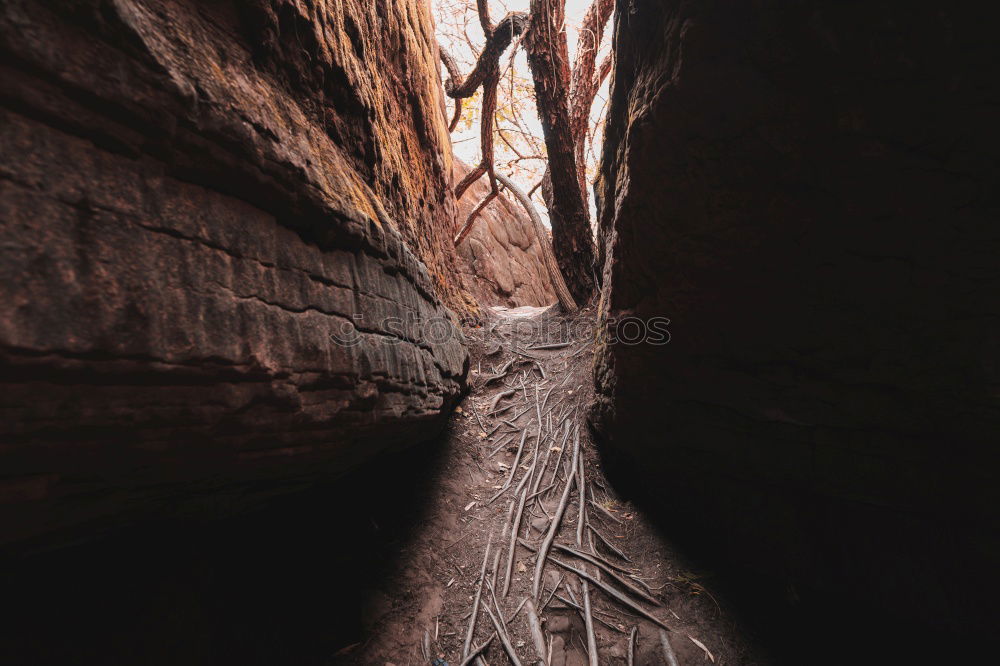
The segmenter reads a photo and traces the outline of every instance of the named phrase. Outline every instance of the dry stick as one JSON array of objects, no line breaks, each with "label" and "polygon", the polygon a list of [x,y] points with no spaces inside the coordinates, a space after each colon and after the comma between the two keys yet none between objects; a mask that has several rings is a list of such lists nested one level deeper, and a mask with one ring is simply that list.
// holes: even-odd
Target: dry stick
[{"label": "dry stick", "polygon": [[538,551],[533,581],[532,594],[532,599],[538,599],[539,588],[546,559],[568,504],[570,494],[573,484],[573,478],[576,472],[576,462],[579,455],[578,437],[574,449],[573,469],[566,483],[561,500],[552,520],[548,531]]},{"label": "dry stick", "polygon": [[[633,585],[627,580],[618,574],[605,562],[593,556],[581,551],[576,550],[562,544],[554,543],[553,548],[560,550],[592,564],[602,570],[618,583],[624,587],[630,592],[643,599],[658,606],[663,606],[660,601]],[[536,549],[523,539],[518,541],[526,548],[533,551]]]},{"label": "dry stick", "polygon": [[596,637],[594,632],[593,619],[591,609],[588,583],[585,579],[582,583],[582,590],[585,626],[587,633],[588,649],[590,666],[599,666],[597,650]]},{"label": "dry stick", "polygon": [[633,626],[630,633],[627,654],[627,666],[634,666],[634,658],[638,628]]},{"label": "dry stick", "polygon": [[493,502],[509,488],[519,464],[527,435],[527,427],[522,432],[522,436],[520,441],[518,450],[516,454],[515,459],[511,467],[510,472],[502,488],[492,497],[487,501],[487,505]]},{"label": "dry stick", "polygon": [[524,606],[526,601],[527,601],[527,597],[525,597],[518,606],[515,611],[508,616],[506,621],[509,625],[517,616],[521,610]]},{"label": "dry stick", "polygon": [[569,346],[573,344],[573,340],[569,342],[564,342],[548,344],[540,345],[535,345],[529,348],[531,350],[551,350],[564,348]]},{"label": "dry stick", "polygon": [[538,488],[547,470],[549,460],[551,456],[552,447],[546,443],[546,450],[544,459],[541,468],[538,472],[531,486],[531,494],[529,499],[533,499],[539,494]]},{"label": "dry stick", "polygon": [[499,393],[494,397],[491,403],[489,410],[486,412],[493,412],[496,408],[500,400],[510,397],[514,395],[515,391],[514,389],[510,389],[510,390]]},{"label": "dry stick", "polygon": [[473,601],[471,617],[463,647],[463,657],[468,656],[472,641],[480,603],[483,586],[485,579],[486,568],[490,553],[492,538],[492,532],[488,539],[481,568],[476,594]]},{"label": "dry stick", "polygon": [[559,452],[553,469],[553,473],[549,483],[554,486],[560,467],[560,465],[568,438],[570,429],[570,423],[567,421],[562,441],[559,448]]},{"label": "dry stick", "polygon": [[631,562],[631,559],[628,557],[597,530],[593,525],[588,523],[588,526],[591,532],[610,550],[616,555],[627,562]]},{"label": "dry stick", "polygon": [[550,388],[545,397],[542,404],[542,409],[544,409],[550,396],[554,389],[561,387],[570,377],[569,373],[567,373],[563,380],[558,384]]},{"label": "dry stick", "polygon": [[527,493],[527,489],[524,489],[521,493],[517,510],[514,518],[510,535],[510,542],[508,550],[504,582],[501,596],[506,597],[509,591],[510,582],[512,574],[513,561],[517,542],[517,535],[521,521]]},{"label": "dry stick", "polygon": [[[583,607],[578,603],[566,598],[561,595],[554,595],[556,599],[563,603],[568,607],[576,610],[582,614],[583,612]],[[624,630],[604,620],[600,617],[595,615],[593,619],[612,630],[625,634]]]},{"label": "dry stick", "polygon": [[[586,497],[587,499],[586,487],[584,457],[582,454],[577,456],[578,469],[576,481],[579,497],[579,505],[578,520],[576,534],[576,542],[578,547],[582,547],[584,527],[587,521],[586,516]],[[576,442],[576,446],[579,450],[579,427],[574,435]]]},{"label": "dry stick", "polygon": [[509,405],[486,414],[487,417],[495,417],[518,406],[518,403],[511,403]]},{"label": "dry stick", "polygon": [[[528,412],[531,409],[529,405],[523,410],[517,413],[508,420],[510,421],[504,421],[505,423],[511,421],[515,421]],[[516,425],[512,424],[514,427],[518,427]]]},{"label": "dry stick", "polygon": [[526,598],[526,608],[528,624],[534,645],[536,654],[539,658],[538,663],[543,666],[547,666],[546,655],[547,653],[546,644],[534,603],[530,598]]},{"label": "dry stick", "polygon": [[541,606],[543,612],[555,595],[559,588],[562,582],[565,577],[565,573],[559,575],[560,576],[556,584],[548,598]]},{"label": "dry stick", "polygon": [[[515,501],[512,500],[508,510],[504,525],[500,532],[500,536],[506,534],[509,528],[515,505]],[[495,553],[492,567],[491,580],[493,585],[496,584],[498,572],[500,549],[498,548]]]},{"label": "dry stick", "polygon": [[599,588],[614,599],[627,606],[636,612],[668,631],[673,630],[661,620],[635,602],[628,598],[625,594],[585,572],[557,559],[553,557],[548,557],[550,561],[588,581]]},{"label": "dry stick", "polygon": [[[492,451],[487,455],[487,459],[491,458],[503,447],[508,445],[509,441],[513,440],[513,433],[510,433],[503,435],[501,439],[501,443]],[[506,439],[509,434],[511,435],[510,440]]]},{"label": "dry stick", "polygon": [[[501,642],[511,661],[514,666],[521,666],[521,662],[518,658],[513,646],[510,642],[509,636],[502,618],[502,613],[499,620],[487,603],[484,607],[492,621],[500,638]],[[487,584],[493,602],[498,614],[501,612],[492,585]]]},{"label": "dry stick", "polygon": [[[544,488],[540,489],[528,496],[528,501],[533,500],[538,497],[544,494],[554,487],[555,484],[550,484]],[[538,506],[544,511],[544,507],[540,504]]]},{"label": "dry stick", "polygon": [[486,429],[480,417],[476,408],[474,400],[470,398],[469,404],[481,430],[485,433]]},{"label": "dry stick", "polygon": [[553,547],[576,557],[587,561],[594,565],[606,570],[616,570],[628,575],[632,575],[633,570],[614,563],[595,553],[588,553],[563,544],[554,543]]},{"label": "dry stick", "polygon": [[483,383],[484,387],[500,379],[504,379],[517,358],[513,357],[505,363],[495,374],[485,379]]},{"label": "dry stick", "polygon": [[519,483],[515,490],[516,494],[526,485],[534,475],[536,469],[540,451],[541,436],[540,431],[536,438],[535,447],[532,456],[532,463]]},{"label": "dry stick", "polygon": [[590,503],[608,518],[619,525],[622,524],[622,521],[611,513],[608,509],[595,502],[591,498]]},{"label": "dry stick", "polygon": [[495,631],[488,639],[472,650],[468,656],[458,665],[461,666],[468,666],[480,656],[482,652],[486,650],[497,635]]},{"label": "dry stick", "polygon": [[662,629],[659,631],[660,637],[660,642],[662,650],[668,666],[680,666],[668,638],[667,632]]}]

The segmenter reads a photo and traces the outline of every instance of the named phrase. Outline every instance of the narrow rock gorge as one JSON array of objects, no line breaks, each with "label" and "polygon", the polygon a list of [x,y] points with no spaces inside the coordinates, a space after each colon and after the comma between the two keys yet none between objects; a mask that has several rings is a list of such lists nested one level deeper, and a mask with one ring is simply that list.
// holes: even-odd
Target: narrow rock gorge
[{"label": "narrow rock gorge", "polygon": [[[348,664],[456,666],[485,644],[479,664],[720,664],[974,663],[965,652],[992,647],[1000,547],[1000,357],[1000,238],[997,43],[985,18],[957,6],[888,2],[620,0],[580,79],[544,52],[567,34],[517,35],[558,0],[432,3],[428,0],[4,0],[0,15],[0,592],[13,617],[0,626],[0,664]],[[606,121],[597,178],[596,265],[571,268],[602,283],[592,300],[562,310],[543,258],[551,242],[506,192],[486,207],[456,246],[455,235],[491,188],[486,175],[456,200],[456,186],[471,171],[448,127],[459,101],[445,94],[436,12],[445,4],[468,46],[465,124],[500,131],[500,122],[474,117],[504,73],[508,94],[537,94],[538,86],[513,80],[528,37],[535,70],[552,65],[551,82],[593,95],[612,68]],[[543,137],[517,160],[538,162],[535,202],[553,198]],[[602,27],[613,3],[603,0],[570,8],[580,24]],[[552,118],[521,123],[543,134],[566,113],[542,80]],[[560,193],[578,180],[561,172]]]}]

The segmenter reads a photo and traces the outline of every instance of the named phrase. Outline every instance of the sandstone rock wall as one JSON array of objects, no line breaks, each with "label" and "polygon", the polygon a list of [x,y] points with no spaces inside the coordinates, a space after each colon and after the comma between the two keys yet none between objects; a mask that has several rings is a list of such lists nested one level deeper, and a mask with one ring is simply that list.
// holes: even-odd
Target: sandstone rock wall
[{"label": "sandstone rock wall", "polygon": [[[480,215],[471,231],[458,248],[467,287],[482,305],[500,305],[508,307],[533,306],[546,306],[556,302],[557,298],[544,263],[532,223],[520,205],[509,195],[501,194]],[[489,183],[485,176],[467,190],[458,205],[457,226],[461,226],[475,207],[489,192]],[[470,170],[468,166],[455,159],[454,176],[456,183]]]},{"label": "sandstone rock wall", "polygon": [[987,617],[983,575],[996,570],[1000,409],[996,391],[1000,377],[996,327],[1000,310],[997,135],[993,119],[998,89],[996,42],[978,17],[952,7],[897,3],[674,1],[618,3],[616,62],[599,195],[606,258],[601,313],[608,324],[630,316],[671,318],[669,345],[605,344],[595,367],[600,400],[593,417],[609,457],[643,480],[654,505],[718,553],[809,587],[849,590],[866,606],[877,603],[966,631]]},{"label": "sandstone rock wall", "polygon": [[266,0],[235,2],[92,0],[45,2],[10,0],[0,8],[0,407],[0,542],[15,542],[114,524],[198,496],[237,506],[251,496],[255,480],[268,493],[341,472],[387,448],[420,442],[436,434],[464,386],[467,357],[450,320],[472,302],[461,288],[449,235],[454,218],[449,139],[443,122],[435,40],[427,8],[417,0],[362,1]]}]

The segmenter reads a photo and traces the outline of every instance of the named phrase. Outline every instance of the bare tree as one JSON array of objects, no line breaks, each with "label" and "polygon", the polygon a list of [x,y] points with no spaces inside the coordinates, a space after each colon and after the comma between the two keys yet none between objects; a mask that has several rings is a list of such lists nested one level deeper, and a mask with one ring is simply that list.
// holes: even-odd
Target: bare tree
[{"label": "bare tree", "polygon": [[[544,149],[526,128],[517,103],[512,102],[502,115],[509,126],[495,133],[514,156],[508,166],[525,161],[548,160],[544,178],[525,195],[519,190],[515,195],[534,222],[538,217],[529,198],[542,185],[552,231],[551,248],[542,225],[535,225],[550,274],[563,305],[587,300],[595,289],[595,250],[587,202],[586,151],[591,110],[596,93],[611,67],[608,59],[596,66],[597,53],[615,0],[594,0],[583,18],[574,65],[570,68],[565,26],[565,0],[531,0],[530,14],[511,12],[493,26],[487,0],[476,0],[476,10],[486,41],[469,75],[462,81],[456,63],[443,48],[441,58],[448,72],[445,91],[457,104],[449,125],[453,132],[462,116],[461,100],[471,97],[482,85],[480,128],[481,161],[456,186],[455,196],[460,198],[472,183],[488,173],[491,183],[490,192],[473,209],[455,237],[456,246],[465,238],[481,211],[500,193],[494,161],[494,129],[498,125],[497,93],[501,77],[500,56],[518,38],[524,38],[532,75],[529,88],[534,90],[534,100],[544,137]],[[515,98],[515,73],[511,67],[509,91],[504,91],[510,101]],[[518,148],[511,136],[524,138],[529,148],[523,151]],[[464,36],[472,51],[476,51],[463,29]]]},{"label": "bare tree", "polygon": [[[531,0],[530,25],[526,46],[533,77],[539,118],[542,124],[549,163],[548,174],[551,180],[549,215],[556,258],[572,294],[579,302],[588,299],[596,287],[594,262],[596,254],[589,216],[582,165],[577,162],[577,144],[584,136],[583,126],[575,134],[569,107],[571,82],[568,50],[565,29],[565,0]],[[577,60],[581,68],[578,79],[586,81],[586,87],[578,83],[577,105],[581,108],[593,78],[593,59],[596,47],[582,48],[584,55]],[[593,15],[592,24],[598,22],[602,0],[595,0],[587,17]],[[594,95],[590,92],[587,113]],[[586,45],[581,34],[581,48]],[[579,153],[582,160],[582,147]]]}]

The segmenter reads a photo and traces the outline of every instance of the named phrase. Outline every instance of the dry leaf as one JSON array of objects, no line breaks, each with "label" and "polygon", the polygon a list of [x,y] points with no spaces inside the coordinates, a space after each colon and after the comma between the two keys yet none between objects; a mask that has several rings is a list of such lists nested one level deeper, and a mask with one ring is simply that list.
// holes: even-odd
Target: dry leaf
[{"label": "dry leaf", "polygon": [[693,643],[704,651],[708,659],[710,659],[714,664],[715,660],[713,654],[709,650],[702,642],[688,634],[688,637]]}]

